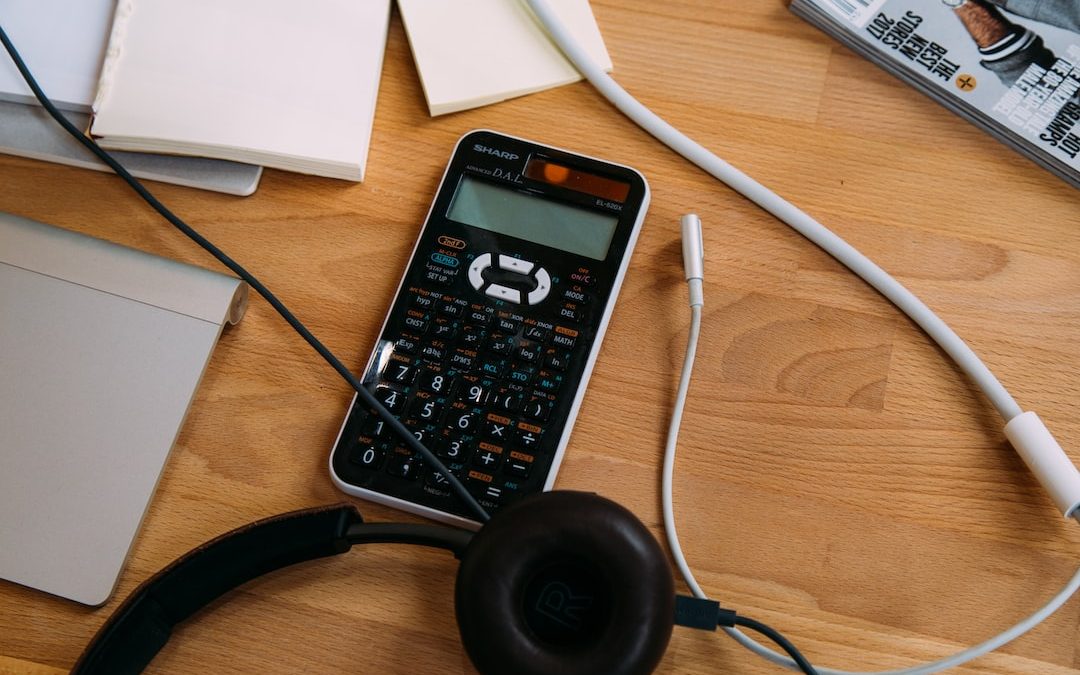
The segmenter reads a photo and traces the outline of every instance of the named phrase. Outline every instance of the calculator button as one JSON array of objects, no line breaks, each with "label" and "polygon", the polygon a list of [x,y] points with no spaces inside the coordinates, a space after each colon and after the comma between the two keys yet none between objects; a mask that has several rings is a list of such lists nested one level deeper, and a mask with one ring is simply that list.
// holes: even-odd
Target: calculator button
[{"label": "calculator button", "polygon": [[583,286],[590,287],[596,285],[596,278],[586,270],[580,270],[569,275],[569,276],[572,281]]},{"label": "calculator button", "polygon": [[424,482],[427,487],[433,490],[449,494],[450,490],[449,482],[443,473],[433,468],[427,475]]},{"label": "calculator button", "polygon": [[376,387],[374,395],[379,402],[392,413],[397,414],[401,412],[404,408],[406,400],[406,395],[402,392],[386,387]]},{"label": "calculator button", "polygon": [[488,296],[514,303],[519,305],[521,301],[521,291],[499,284],[493,283],[486,288],[485,292]]},{"label": "calculator button", "polygon": [[466,433],[470,432],[477,428],[479,422],[477,413],[454,411],[448,415],[446,422],[448,427],[457,432]]},{"label": "calculator button", "polygon": [[429,343],[422,346],[420,350],[420,355],[427,360],[436,363],[440,363],[444,360],[445,354],[445,349],[443,343],[439,342],[435,343]]},{"label": "calculator button", "polygon": [[444,340],[451,340],[456,337],[458,330],[458,324],[445,320],[437,320],[433,326],[429,334],[432,338],[436,338]]},{"label": "calculator button", "polygon": [[498,259],[500,268],[506,270],[519,273],[523,275],[528,275],[536,265],[532,262],[523,260],[500,254]]},{"label": "calculator button", "polygon": [[477,328],[472,326],[466,326],[460,334],[459,344],[463,347],[471,349],[477,349],[483,340],[483,332]]},{"label": "calculator button", "polygon": [[478,308],[474,307],[466,311],[466,320],[473,324],[481,326],[486,326],[491,323],[493,314],[481,306]]},{"label": "calculator button", "polygon": [[386,422],[373,411],[370,411],[367,417],[360,428],[360,432],[361,436],[371,437],[375,439],[381,439],[388,430]]},{"label": "calculator button", "polygon": [[423,310],[429,310],[433,308],[435,304],[434,298],[430,296],[417,295],[413,297],[412,303],[414,307]]},{"label": "calculator button", "polygon": [[478,383],[463,382],[463,386],[458,389],[458,399],[469,402],[475,405],[481,405],[485,402],[487,395],[487,389],[482,385]]},{"label": "calculator button", "polygon": [[417,370],[409,363],[395,360],[391,360],[387,364],[383,373],[383,377],[387,380],[399,384],[409,384],[415,376]]},{"label": "calculator button", "polygon": [[428,329],[429,322],[421,316],[410,315],[405,316],[404,323],[407,328],[417,333],[422,334]]},{"label": "calculator button", "polygon": [[385,451],[378,447],[366,444],[358,444],[350,454],[350,460],[354,463],[369,469],[376,469],[380,468],[385,458]]},{"label": "calculator button", "polygon": [[494,476],[488,473],[478,470],[469,470],[466,476],[466,485],[473,494],[483,494],[494,480]]},{"label": "calculator button", "polygon": [[545,365],[552,369],[560,371],[566,371],[569,365],[570,353],[568,352],[557,350],[552,350],[547,355],[545,361]]},{"label": "calculator button", "polygon": [[499,410],[505,412],[519,412],[522,408],[523,399],[520,393],[511,391],[506,391],[492,396],[492,404]]},{"label": "calculator button", "polygon": [[421,389],[439,395],[448,393],[453,380],[443,372],[429,369],[425,369],[420,373],[419,385]]},{"label": "calculator button", "polygon": [[464,308],[462,305],[452,301],[440,302],[438,306],[438,312],[449,317],[456,318],[460,318],[464,312]]},{"label": "calculator button", "polygon": [[533,450],[538,447],[542,433],[540,427],[521,422],[515,432],[513,438],[514,443],[520,448],[524,450]]},{"label": "calculator button", "polygon": [[516,451],[511,451],[504,465],[504,473],[511,476],[519,478],[527,478],[532,468],[535,458],[533,455]]},{"label": "calculator button", "polygon": [[574,303],[580,305],[585,305],[589,303],[592,297],[578,287],[574,287],[563,291],[562,298],[567,302]]},{"label": "calculator button", "polygon": [[435,445],[435,452],[438,457],[457,463],[463,462],[467,460],[471,452],[471,444],[460,435],[456,434],[452,434],[449,436],[444,436]]},{"label": "calculator button", "polygon": [[550,276],[546,270],[541,267],[536,272],[535,278],[537,283],[536,288],[528,293],[528,304],[533,305],[537,304],[545,299],[550,291],[551,287],[551,281]]},{"label": "calculator button", "polygon": [[574,322],[580,322],[582,318],[582,312],[574,305],[567,304],[559,308],[558,312],[559,318]]},{"label": "calculator button", "polygon": [[[416,424],[410,421],[409,430],[419,443],[426,446],[430,441],[432,434],[431,430],[427,428],[419,428],[414,425]],[[405,444],[402,440],[400,448],[405,448]]]},{"label": "calculator button", "polygon": [[547,393],[553,393],[558,390],[562,381],[548,374],[540,376],[535,383],[535,386],[539,389]]},{"label": "calculator button", "polygon": [[443,407],[434,397],[430,392],[418,392],[409,408],[409,418],[424,422],[431,423],[437,422],[442,412]]},{"label": "calculator button", "polygon": [[484,437],[494,441],[504,442],[509,441],[511,433],[512,425],[511,421],[505,418],[499,418],[490,414],[484,423],[483,433]]},{"label": "calculator button", "polygon": [[448,274],[444,268],[435,268],[429,267],[424,273],[424,278],[427,282],[444,286],[451,286],[454,282],[456,278],[456,271]]},{"label": "calculator button", "polygon": [[518,346],[515,354],[518,359],[526,363],[537,363],[541,358],[541,348],[535,343],[522,341]]},{"label": "calculator button", "polygon": [[461,371],[467,371],[472,370],[475,364],[476,351],[458,349],[450,356],[449,365],[455,369]]},{"label": "calculator button", "polygon": [[500,446],[485,442],[480,442],[474,455],[472,461],[473,466],[480,468],[486,472],[490,473],[494,473],[502,462],[503,448]]},{"label": "calculator button", "polygon": [[527,416],[535,420],[543,422],[549,418],[552,406],[548,398],[533,397],[524,405],[523,413]]},{"label": "calculator button", "polygon": [[416,479],[420,466],[420,460],[409,454],[394,452],[387,461],[386,472],[391,475],[410,480]]},{"label": "calculator button", "polygon": [[486,349],[497,356],[508,356],[512,351],[513,347],[512,336],[496,334],[490,337],[487,343]]},{"label": "calculator button", "polygon": [[401,335],[396,339],[394,346],[394,351],[406,354],[415,354],[419,346],[418,339],[411,336]]},{"label": "calculator button", "polygon": [[539,342],[546,342],[550,337],[552,333],[548,330],[534,325],[526,326],[523,337],[527,339]]},{"label": "calculator button", "polygon": [[479,366],[479,370],[485,375],[496,378],[501,377],[505,370],[505,364],[500,361],[482,361]]},{"label": "calculator button", "polygon": [[469,280],[474,289],[478,290],[484,285],[483,271],[490,267],[492,263],[491,253],[484,253],[476,258],[470,266],[468,273]]},{"label": "calculator button", "polygon": [[532,369],[517,366],[508,373],[507,378],[511,383],[524,386],[530,384],[535,374]]},{"label": "calculator button", "polygon": [[576,343],[577,331],[559,326],[556,333],[553,337],[552,343],[556,346],[566,349],[572,349]]},{"label": "calculator button", "polygon": [[517,320],[503,317],[496,317],[494,328],[502,332],[512,335],[517,333],[521,326],[521,322]]}]

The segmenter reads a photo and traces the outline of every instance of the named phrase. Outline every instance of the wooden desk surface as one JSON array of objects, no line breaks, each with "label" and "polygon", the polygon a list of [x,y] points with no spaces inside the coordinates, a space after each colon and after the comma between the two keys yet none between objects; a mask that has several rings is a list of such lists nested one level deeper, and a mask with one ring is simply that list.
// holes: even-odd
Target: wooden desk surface
[{"label": "wooden desk surface", "polygon": [[[923,334],[873,291],[803,239],[644,135],[583,83],[435,120],[428,116],[399,19],[394,15],[366,178],[362,185],[268,170],[255,196],[239,198],[156,184],[161,199],[264,279],[348,365],[363,365],[456,138],[472,128],[491,128],[633,165],[651,181],[653,201],[556,486],[597,491],[633,509],[660,538],[659,465],[689,319],[681,270],[678,217],[695,210],[705,222],[706,268],[704,330],[675,475],[676,508],[684,549],[706,591],[726,604],[783,630],[816,665],[864,670],[906,666],[952,653],[1012,625],[1058,591],[1080,561],[1080,528],[1062,519],[1005,443],[996,413]],[[823,221],[907,284],[964,336],[1026,408],[1037,409],[1075,459],[1080,460],[1080,193],[841,47],[786,11],[782,0],[593,1],[621,83],[683,130]],[[244,321],[221,338],[112,601],[94,610],[0,581],[0,673],[68,669],[105,618],[137,584],[181,554],[224,531],[270,514],[344,499],[327,478],[327,457],[350,396],[349,389],[258,299]],[[152,672],[473,672],[460,646],[453,616],[454,560],[442,553],[383,546],[305,565],[257,580],[196,616],[152,663]],[[214,261],[160,219],[113,176],[0,155],[0,209],[212,268]],[[975,664],[972,670],[1006,673],[1072,672],[1076,668],[1080,605],[1075,599],[1036,631]],[[778,672],[722,635],[677,629],[660,673]],[[357,502],[369,521],[410,519],[388,508]]]}]

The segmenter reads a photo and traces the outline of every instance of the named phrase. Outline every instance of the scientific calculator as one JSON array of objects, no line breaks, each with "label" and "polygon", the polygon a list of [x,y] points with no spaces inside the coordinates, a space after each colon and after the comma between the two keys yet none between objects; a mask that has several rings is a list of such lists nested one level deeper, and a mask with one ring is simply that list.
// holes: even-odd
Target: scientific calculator
[{"label": "scientific calculator", "polygon": [[[490,514],[521,496],[551,488],[560,464],[649,201],[647,181],[633,169],[485,130],[469,132],[459,140],[442,180],[364,374],[364,385],[458,476]],[[400,442],[378,416],[354,397],[331,454],[330,467],[334,484],[347,493],[451,523],[475,527],[469,512],[450,491],[446,479]]]}]

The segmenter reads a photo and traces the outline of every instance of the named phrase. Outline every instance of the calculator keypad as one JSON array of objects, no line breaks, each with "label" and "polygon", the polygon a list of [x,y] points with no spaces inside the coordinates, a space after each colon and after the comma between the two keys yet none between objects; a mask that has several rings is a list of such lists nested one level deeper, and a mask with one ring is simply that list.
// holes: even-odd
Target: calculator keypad
[{"label": "calculator keypad", "polygon": [[[584,359],[585,345],[573,323],[550,323],[515,314],[511,305],[472,295],[462,299],[437,286],[408,287],[401,319],[385,328],[382,345],[390,345],[368,382],[377,399],[394,412],[415,435],[441,459],[489,512],[519,497],[542,489],[557,448],[566,414],[552,414],[562,402],[558,396],[574,358]],[[469,516],[449,491],[448,481],[394,436],[376,414],[357,403],[344,433],[354,429],[348,454],[348,462],[361,476],[356,485]]]}]

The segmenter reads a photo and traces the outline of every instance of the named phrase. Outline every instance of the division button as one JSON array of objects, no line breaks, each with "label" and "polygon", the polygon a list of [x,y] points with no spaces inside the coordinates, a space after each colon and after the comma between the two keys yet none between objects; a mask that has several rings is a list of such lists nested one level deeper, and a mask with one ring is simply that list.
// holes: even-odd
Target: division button
[{"label": "division button", "polygon": [[513,271],[524,275],[528,275],[536,265],[532,262],[499,254],[499,267],[503,270]]},{"label": "division button", "polygon": [[546,298],[550,291],[551,287],[551,281],[550,276],[546,270],[541,267],[536,272],[535,278],[537,283],[536,288],[528,294],[528,304],[533,305],[538,304]]},{"label": "division button", "polygon": [[519,305],[521,301],[521,294],[519,290],[514,289],[498,284],[492,284],[484,291],[487,295],[495,298],[512,302]]},{"label": "division button", "polygon": [[475,258],[470,267],[468,273],[469,280],[474,289],[480,290],[484,283],[482,272],[491,266],[492,261],[490,253],[485,253]]}]

